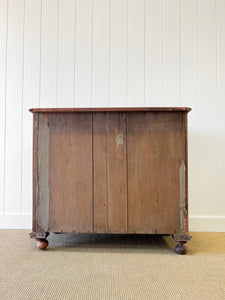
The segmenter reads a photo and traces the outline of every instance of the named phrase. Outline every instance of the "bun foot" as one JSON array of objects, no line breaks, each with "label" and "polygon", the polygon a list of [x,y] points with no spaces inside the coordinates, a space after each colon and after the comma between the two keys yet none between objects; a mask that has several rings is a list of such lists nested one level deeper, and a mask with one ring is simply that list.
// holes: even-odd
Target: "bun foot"
[{"label": "bun foot", "polygon": [[37,248],[41,250],[45,250],[47,247],[49,243],[48,243],[47,239],[36,238],[37,244]]},{"label": "bun foot", "polygon": [[175,249],[174,249],[176,254],[182,254],[182,255],[186,254],[187,250],[185,246],[184,247],[183,242],[179,242],[175,247]]}]

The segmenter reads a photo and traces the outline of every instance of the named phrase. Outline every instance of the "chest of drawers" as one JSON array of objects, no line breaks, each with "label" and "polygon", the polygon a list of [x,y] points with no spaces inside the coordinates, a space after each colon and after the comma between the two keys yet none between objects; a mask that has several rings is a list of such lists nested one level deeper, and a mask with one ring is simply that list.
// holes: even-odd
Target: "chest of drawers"
[{"label": "chest of drawers", "polygon": [[183,255],[186,251],[184,244],[190,237],[188,231],[187,162],[187,114],[190,108],[88,108],[54,109],[31,109],[33,117],[33,227],[30,236],[37,239],[39,249],[44,249],[48,246],[47,237],[50,232],[59,232],[139,234],[166,234],[172,235],[177,244],[174,251]]}]

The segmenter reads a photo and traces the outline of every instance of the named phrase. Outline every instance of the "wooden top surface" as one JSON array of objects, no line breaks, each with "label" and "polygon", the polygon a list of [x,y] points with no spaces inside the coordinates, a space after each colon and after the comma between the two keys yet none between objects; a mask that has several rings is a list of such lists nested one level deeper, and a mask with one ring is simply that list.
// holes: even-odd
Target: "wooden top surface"
[{"label": "wooden top surface", "polygon": [[94,107],[90,108],[91,107],[87,108],[35,108],[29,109],[30,112],[35,113],[59,113],[80,112],[138,112],[142,111],[146,112],[149,111],[158,112],[156,111],[163,112],[175,112],[177,111],[182,112],[187,112],[191,111],[191,108],[187,107],[116,107],[106,108],[101,107],[101,108]]}]

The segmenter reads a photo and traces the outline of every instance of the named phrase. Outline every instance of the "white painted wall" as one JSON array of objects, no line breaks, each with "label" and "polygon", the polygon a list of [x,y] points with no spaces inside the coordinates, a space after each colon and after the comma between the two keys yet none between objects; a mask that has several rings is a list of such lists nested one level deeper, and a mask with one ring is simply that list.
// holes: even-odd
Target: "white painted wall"
[{"label": "white painted wall", "polygon": [[32,107],[75,107],[102,106],[190,106],[193,110],[189,115],[189,198],[190,230],[225,231],[225,0],[30,0],[0,0],[0,228],[31,228],[32,188],[32,115],[27,110]]}]

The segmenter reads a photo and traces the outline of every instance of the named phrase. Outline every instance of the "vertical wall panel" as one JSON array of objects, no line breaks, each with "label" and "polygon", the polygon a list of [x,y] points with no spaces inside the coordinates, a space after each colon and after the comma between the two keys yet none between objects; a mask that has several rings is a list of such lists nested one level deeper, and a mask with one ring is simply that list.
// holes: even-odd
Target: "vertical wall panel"
[{"label": "vertical wall panel", "polygon": [[195,196],[198,195],[198,168],[199,146],[198,139],[199,141],[198,122],[199,107],[198,90],[198,28],[198,1],[194,0],[182,0],[181,5],[181,106],[190,106],[192,110],[188,117],[188,126],[189,156],[188,155],[189,164],[189,215],[197,215],[198,211],[198,198]]},{"label": "vertical wall panel", "polygon": [[6,83],[7,61],[7,46],[8,12],[8,0],[0,0],[0,57],[0,214],[4,212],[4,192],[5,162],[5,121],[6,115],[5,117],[6,95],[6,88],[5,90]]},{"label": "vertical wall panel", "polygon": [[217,0],[216,3],[217,27],[217,138],[216,145],[217,171],[216,175],[217,181],[217,199],[216,212],[217,216],[225,216],[225,203],[224,199],[225,191],[224,177],[225,163],[225,57],[224,59],[225,51],[225,0]]},{"label": "vertical wall panel", "polygon": [[42,18],[41,47],[41,72],[40,87],[41,91],[40,100],[40,107],[56,107],[57,101],[57,79],[58,75],[57,62],[57,56],[58,36],[57,32],[58,26],[58,1],[52,0],[43,0],[42,3]]},{"label": "vertical wall panel", "polygon": [[76,39],[75,50],[76,54],[75,69],[75,106],[82,107],[91,106],[92,90],[92,0],[76,0]]},{"label": "vertical wall panel", "polygon": [[180,106],[180,0],[171,0],[169,1],[164,1],[163,4],[163,86],[163,104],[166,106]]},{"label": "vertical wall panel", "polygon": [[32,107],[39,107],[39,89],[40,67],[40,40],[41,18],[41,0],[32,1],[27,0],[25,1],[24,34],[24,62],[23,97],[22,127],[22,192],[21,196],[22,206],[22,213],[30,213],[32,204],[32,170],[31,166],[32,160],[32,143],[33,121],[32,114],[28,110]]},{"label": "vertical wall panel", "polygon": [[32,180],[31,176],[32,142],[32,116],[27,110],[32,107],[55,107],[124,106],[191,106],[192,110],[189,117],[189,213],[196,218],[204,219],[208,216],[224,220],[225,212],[224,196],[225,190],[224,180],[225,158],[225,102],[224,97],[225,75],[225,0],[65,0],[0,0],[0,188],[0,215],[5,211],[6,224],[11,223],[12,213],[22,218],[31,213]]},{"label": "vertical wall panel", "polygon": [[145,42],[145,99],[146,97],[145,106],[162,106],[162,84],[163,86],[162,77],[162,62],[163,64],[162,55],[162,48],[163,44],[162,37],[163,31],[162,24],[162,11],[163,7],[162,0],[146,0],[146,8],[145,15],[146,13],[145,21],[146,19]]},{"label": "vertical wall panel", "polygon": [[7,95],[6,102],[6,149],[5,162],[6,166],[5,171],[5,213],[20,213],[21,209],[21,150],[22,130],[21,126],[22,122],[22,105],[23,91],[22,87],[23,77],[23,43],[24,21],[24,0],[10,0],[8,9],[8,32],[7,55],[7,74],[6,79],[7,83],[6,94]]},{"label": "vertical wall panel", "polygon": [[127,0],[112,0],[111,3],[111,20],[110,43],[110,98],[109,104],[116,107],[121,106],[127,106]]},{"label": "vertical wall panel", "polygon": [[74,66],[75,62],[75,21],[75,0],[59,0],[59,12],[58,35],[58,59],[57,96],[57,107],[73,107],[74,103],[74,76],[75,70]]},{"label": "vertical wall panel", "polygon": [[93,86],[92,105],[100,107],[103,106],[107,106],[109,103],[109,50],[110,28],[111,24],[110,19],[110,0],[93,0],[93,76]]},{"label": "vertical wall panel", "polygon": [[128,3],[128,106],[144,106],[144,44],[144,37],[145,11],[144,13],[145,4],[144,0],[129,0]]},{"label": "vertical wall panel", "polygon": [[200,137],[199,144],[200,142],[199,169],[199,211],[200,215],[215,215],[216,211],[217,195],[216,191],[217,183],[216,152],[216,129],[217,131],[216,118],[218,101],[217,96],[217,87],[216,83],[217,75],[217,47],[216,18],[215,1],[211,0],[200,1],[199,30],[199,98],[200,109],[199,113]]}]

